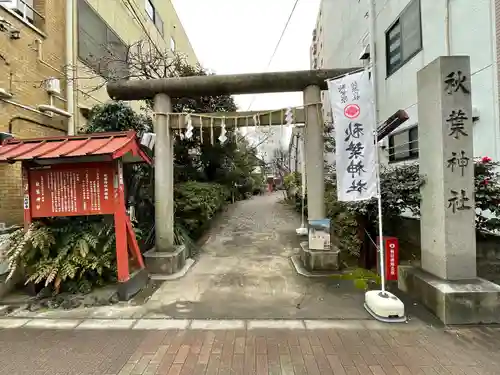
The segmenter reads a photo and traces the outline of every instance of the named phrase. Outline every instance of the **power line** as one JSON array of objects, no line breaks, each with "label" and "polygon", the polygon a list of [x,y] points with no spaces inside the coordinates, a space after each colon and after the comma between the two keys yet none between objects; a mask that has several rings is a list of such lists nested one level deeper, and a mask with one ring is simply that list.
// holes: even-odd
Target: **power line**
[{"label": "power line", "polygon": [[[288,27],[292,17],[299,2],[299,0],[296,0],[291,11],[285,24],[281,34],[272,54],[270,59],[267,65],[266,70],[269,69],[270,66],[275,56],[284,36]],[[249,111],[252,105],[255,100],[255,94],[254,96],[248,107],[247,111]]]},{"label": "power line", "polygon": [[132,13],[134,17],[137,21],[141,27],[143,31],[158,53],[160,54],[162,53],[153,39],[149,33],[146,26],[143,23],[139,14],[137,14],[136,10],[130,0],[122,0],[122,1],[126,8],[128,8]]}]

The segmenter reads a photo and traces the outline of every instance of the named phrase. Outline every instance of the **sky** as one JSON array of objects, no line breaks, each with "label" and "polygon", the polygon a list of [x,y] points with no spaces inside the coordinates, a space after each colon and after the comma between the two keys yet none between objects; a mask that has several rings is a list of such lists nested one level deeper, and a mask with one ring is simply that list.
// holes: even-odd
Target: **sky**
[{"label": "sky", "polygon": [[[202,66],[213,71],[217,74],[231,74],[280,71],[309,70],[309,50],[319,8],[320,0],[300,0],[272,62],[268,69],[268,64],[294,4],[294,0],[172,0],[179,17]],[[285,93],[281,94],[245,95],[234,96],[240,111],[253,110],[263,110],[276,109],[302,105],[302,93]],[[274,132],[281,135],[281,129]],[[282,142],[287,143],[283,138]]]}]

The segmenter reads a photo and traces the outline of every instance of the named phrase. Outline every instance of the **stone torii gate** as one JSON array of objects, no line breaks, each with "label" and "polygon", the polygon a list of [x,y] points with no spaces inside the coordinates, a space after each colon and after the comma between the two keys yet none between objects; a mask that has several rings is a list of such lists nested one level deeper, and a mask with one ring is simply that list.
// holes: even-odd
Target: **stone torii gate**
[{"label": "stone torii gate", "polygon": [[[184,267],[185,259],[184,248],[174,247],[174,212],[173,177],[174,163],[172,127],[167,120],[172,111],[171,97],[189,97],[290,92],[302,91],[304,98],[304,113],[300,115],[305,121],[305,140],[306,182],[308,194],[308,219],[321,219],[325,216],[324,193],[324,155],[323,124],[321,106],[321,90],[327,90],[326,80],[354,72],[360,68],[348,68],[346,69],[320,70],[227,75],[219,75],[180,77],[158,79],[119,81],[108,84],[107,89],[109,96],[115,100],[136,100],[153,99],[155,116],[154,129],[156,134],[155,147],[155,202],[156,248],[144,255],[151,273],[169,274],[177,272]],[[281,125],[286,122],[282,115],[276,113],[259,122],[263,125]],[[217,114],[222,118],[241,116],[242,112]],[[192,122],[194,127],[204,125],[201,120]],[[260,112],[246,112],[244,116],[251,116]],[[148,262],[149,257],[156,260]],[[228,128],[234,124],[225,124]]]}]

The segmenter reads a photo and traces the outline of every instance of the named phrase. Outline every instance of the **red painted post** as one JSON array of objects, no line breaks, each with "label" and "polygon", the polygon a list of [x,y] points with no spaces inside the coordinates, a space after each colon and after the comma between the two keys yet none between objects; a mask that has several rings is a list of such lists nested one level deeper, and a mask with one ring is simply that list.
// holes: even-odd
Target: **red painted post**
[{"label": "red painted post", "polygon": [[120,282],[124,282],[128,281],[130,277],[129,272],[128,251],[127,236],[126,219],[123,176],[123,166],[121,160],[117,160],[115,165],[116,165],[114,193],[115,199],[115,210],[114,217],[116,241],[116,252],[118,280]]},{"label": "red painted post", "polygon": [[129,249],[133,258],[135,259],[138,265],[141,269],[145,268],[144,262],[143,259],[135,234],[132,224],[128,216],[126,216],[126,225],[128,240]]}]

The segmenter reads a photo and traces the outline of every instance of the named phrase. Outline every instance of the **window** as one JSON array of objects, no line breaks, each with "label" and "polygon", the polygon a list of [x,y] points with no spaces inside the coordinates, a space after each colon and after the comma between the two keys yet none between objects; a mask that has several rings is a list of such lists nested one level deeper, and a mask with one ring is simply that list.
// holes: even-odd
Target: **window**
[{"label": "window", "polygon": [[152,21],[155,25],[161,36],[164,37],[164,23],[154,5],[152,0],[145,0],[145,8],[146,12]]},{"label": "window", "polygon": [[393,162],[412,159],[417,159],[419,154],[418,151],[418,125],[389,136],[389,161]]},{"label": "window", "polygon": [[155,13],[155,9],[153,5],[151,0],[146,0],[145,7],[146,12],[151,19],[152,20],[154,21]]},{"label": "window", "polygon": [[123,42],[114,32],[94,11],[84,0],[78,0],[78,57],[102,76],[106,78],[113,79],[126,78],[128,75],[128,66],[127,62],[128,50],[127,46]]},{"label": "window", "polygon": [[10,9],[22,17],[26,21],[34,25],[34,16],[35,16],[33,0],[1,0],[0,3],[3,7]]},{"label": "window", "polygon": [[171,36],[170,38],[170,48],[172,52],[175,52],[176,48],[176,44],[174,39]]},{"label": "window", "polygon": [[412,0],[392,26],[386,31],[386,55],[387,73],[388,77],[413,57],[422,49],[422,38],[420,6],[420,0]]}]

